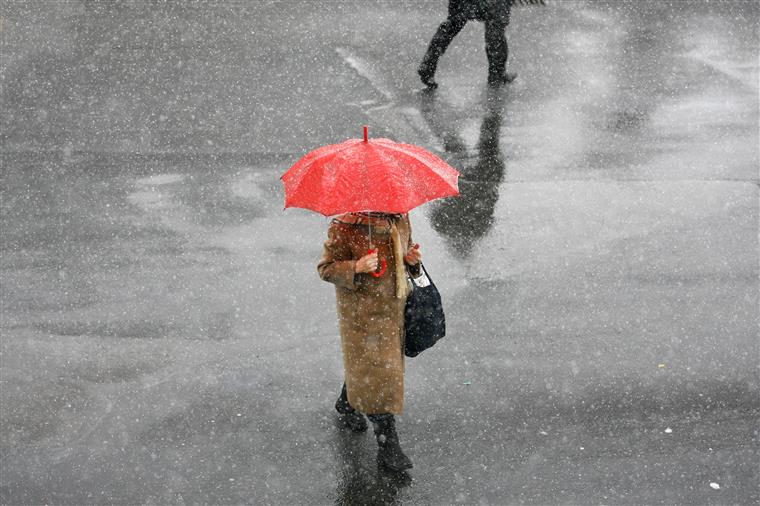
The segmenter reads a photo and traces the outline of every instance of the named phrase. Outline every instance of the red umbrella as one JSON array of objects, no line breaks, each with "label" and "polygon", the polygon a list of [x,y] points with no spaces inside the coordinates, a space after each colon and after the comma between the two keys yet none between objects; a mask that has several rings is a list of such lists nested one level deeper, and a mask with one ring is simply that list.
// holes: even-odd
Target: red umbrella
[{"label": "red umbrella", "polygon": [[292,166],[281,178],[285,187],[285,207],[295,207],[313,210],[327,216],[350,212],[379,212],[397,214],[406,212],[424,203],[438,198],[458,195],[458,172],[437,156],[418,146],[399,143],[384,138],[368,139],[365,125],[363,139],[350,139],[342,143],[324,146],[305,155]]}]

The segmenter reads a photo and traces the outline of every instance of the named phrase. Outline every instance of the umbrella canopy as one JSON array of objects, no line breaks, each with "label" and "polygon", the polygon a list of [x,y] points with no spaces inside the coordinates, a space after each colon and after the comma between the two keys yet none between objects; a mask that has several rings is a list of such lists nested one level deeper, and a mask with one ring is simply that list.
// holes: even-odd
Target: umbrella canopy
[{"label": "umbrella canopy", "polygon": [[285,187],[285,207],[295,207],[313,210],[327,216],[350,212],[370,211],[396,214],[404,213],[424,203],[438,198],[458,195],[458,172],[437,156],[418,146],[398,143],[384,138],[368,139],[366,126],[363,139],[351,139],[339,144],[328,145],[314,150],[297,161],[281,178]]}]

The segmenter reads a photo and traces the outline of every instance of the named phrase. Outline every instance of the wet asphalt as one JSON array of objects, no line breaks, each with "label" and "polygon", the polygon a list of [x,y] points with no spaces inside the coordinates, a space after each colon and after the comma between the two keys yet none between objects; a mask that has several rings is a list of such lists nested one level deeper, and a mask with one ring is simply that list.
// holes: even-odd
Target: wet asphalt
[{"label": "wet asphalt", "polygon": [[[760,503],[758,285],[758,5],[751,2],[565,1],[514,9],[508,35],[514,83],[501,89],[487,88],[482,24],[467,25],[441,61],[436,92],[423,91],[415,67],[445,10],[445,2],[366,1],[358,2],[281,2],[197,4],[7,2],[1,6],[2,34],[0,332],[0,503],[13,504],[752,504]],[[343,379],[332,288],[318,279],[315,268],[329,220],[304,210],[284,210],[279,175],[309,149],[359,136],[365,123],[371,134],[426,146],[461,170],[461,198],[427,204],[411,213],[415,236],[447,310],[448,334],[436,347],[407,362],[406,407],[399,420],[400,440],[416,466],[404,477],[377,469],[373,437],[339,430],[332,408]]]}]

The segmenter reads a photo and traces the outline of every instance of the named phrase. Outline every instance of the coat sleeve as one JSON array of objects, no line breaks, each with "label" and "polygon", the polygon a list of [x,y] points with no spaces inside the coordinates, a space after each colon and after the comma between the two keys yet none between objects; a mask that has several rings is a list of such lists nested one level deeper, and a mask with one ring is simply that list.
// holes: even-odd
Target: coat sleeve
[{"label": "coat sleeve", "polygon": [[322,280],[335,284],[335,285],[352,291],[357,289],[357,285],[355,282],[355,268],[356,260],[353,258],[350,246],[346,242],[337,225],[333,223],[328,230],[328,238],[324,243],[322,256],[318,264],[317,269]]},{"label": "coat sleeve", "polygon": [[[412,277],[416,278],[421,275],[421,267],[419,263],[416,265],[412,265],[407,263],[407,268]],[[406,221],[409,232],[409,238],[407,247],[407,251],[413,247],[414,243],[412,236],[412,229],[411,222],[407,214],[404,218]]]}]

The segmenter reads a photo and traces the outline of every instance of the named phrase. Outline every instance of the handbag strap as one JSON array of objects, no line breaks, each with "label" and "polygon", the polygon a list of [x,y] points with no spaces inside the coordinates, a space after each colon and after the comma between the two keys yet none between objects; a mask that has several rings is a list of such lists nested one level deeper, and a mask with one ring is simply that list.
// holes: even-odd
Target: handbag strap
[{"label": "handbag strap", "polygon": [[[422,270],[430,283],[431,284],[433,284],[432,280],[429,275],[422,261],[420,261],[419,264],[422,269]],[[412,276],[408,269],[407,270],[407,275],[408,279],[412,282],[413,288],[417,285],[414,281],[415,277]],[[419,277],[421,276],[417,276],[417,278]]]}]

